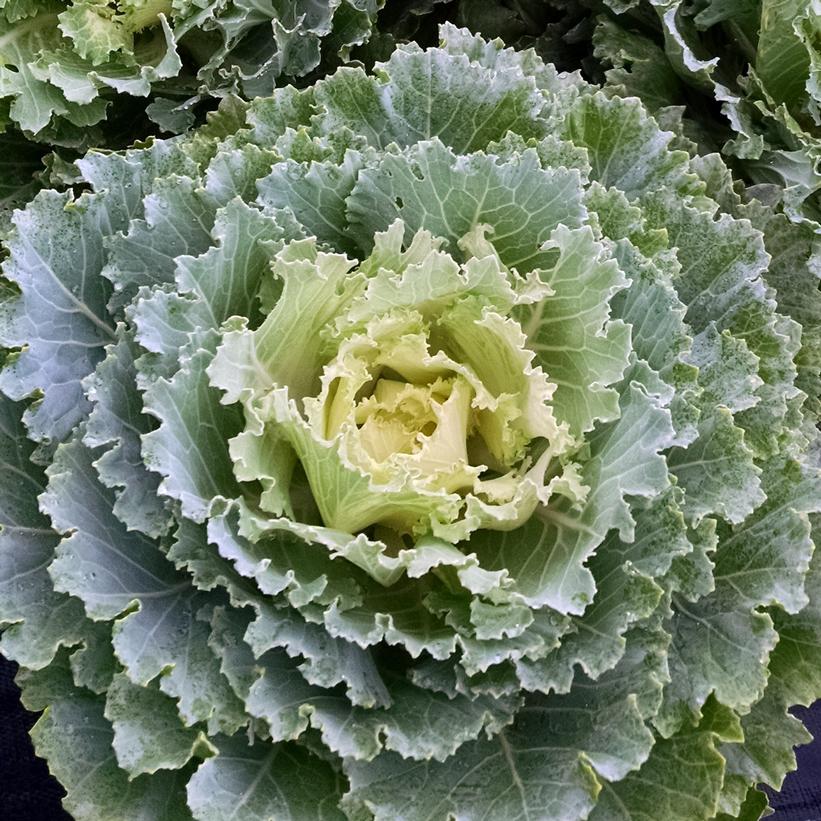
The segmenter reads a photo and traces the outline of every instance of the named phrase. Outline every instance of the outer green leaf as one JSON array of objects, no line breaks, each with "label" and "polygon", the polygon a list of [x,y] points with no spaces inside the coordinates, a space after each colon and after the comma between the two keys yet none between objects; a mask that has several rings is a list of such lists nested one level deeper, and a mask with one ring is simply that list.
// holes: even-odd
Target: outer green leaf
[{"label": "outer green leaf", "polygon": [[[268,271],[270,256],[278,240],[300,236],[300,228],[281,214],[275,219],[235,200],[216,213],[211,234],[213,246],[197,257],[182,256],[173,260],[177,287],[182,293],[170,290],[157,289],[137,300],[130,311],[137,328],[137,339],[147,350],[163,355],[171,375],[177,370],[180,349],[187,345],[192,334],[200,336],[205,329],[216,328],[232,314],[255,316],[257,312],[256,296],[262,276]],[[150,254],[141,261],[150,269],[154,264]]]},{"label": "outer green leaf", "polygon": [[0,70],[0,93],[4,97],[11,97],[10,114],[23,130],[36,133],[47,125],[53,114],[68,114],[68,107],[58,90],[36,78],[31,71],[30,60],[42,49],[56,46],[60,39],[56,15],[46,14],[31,18],[21,23],[5,20],[0,21],[0,35],[3,39],[4,66]]},{"label": "outer green leaf", "polygon": [[734,413],[752,407],[761,400],[754,393],[762,385],[762,379],[758,376],[759,358],[750,351],[743,339],[732,336],[727,329],[720,334],[713,323],[693,339],[693,345],[687,360],[698,367],[698,383],[704,391],[699,403],[706,406],[722,405]]},{"label": "outer green leaf", "polygon": [[[209,519],[207,530],[208,537],[223,558],[232,563],[240,577],[251,578],[262,593],[271,596],[282,594],[295,607],[305,607],[317,601],[323,604],[334,602],[345,608],[361,602],[358,583],[367,576],[357,569],[332,560],[325,546],[309,544],[285,531],[275,532],[254,544],[239,533],[234,514]],[[188,552],[195,549],[198,556],[202,549],[187,547]],[[185,530],[190,531],[187,522]]]},{"label": "outer green leaf", "polygon": [[448,250],[457,256],[457,241],[480,225],[490,225],[490,238],[503,263],[524,273],[537,267],[547,267],[552,256],[540,249],[556,226],[578,227],[583,218],[579,172],[574,169],[541,169],[536,150],[527,150],[515,159],[502,163],[482,154],[459,158],[437,139],[415,145],[402,154],[385,154],[376,167],[363,170],[347,203],[352,233],[361,249],[370,251],[376,231],[384,230],[398,217],[406,224],[406,240],[422,227],[446,240]]},{"label": "outer green leaf", "polygon": [[796,396],[794,357],[800,346],[796,325],[790,320],[776,315],[774,295],[760,278],[766,269],[767,259],[762,236],[745,220],[737,220],[724,213],[716,220],[708,213],[675,203],[670,194],[655,194],[645,199],[648,222],[654,227],[667,229],[671,246],[678,247],[678,257],[685,264],[674,282],[679,295],[688,308],[686,319],[696,332],[702,332],[711,321],[719,331],[728,330],[735,336],[743,338],[749,350],[759,358],[759,373],[762,383],[756,392],[760,401],[752,408],[743,411],[735,418],[748,432],[748,443],[756,452],[771,455],[779,449],[778,440],[788,409],[788,402]]},{"label": "outer green leaf", "polygon": [[684,722],[699,716],[701,708],[712,691],[720,702],[742,712],[763,696],[768,674],[766,664],[770,653],[778,640],[770,617],[747,609],[728,583],[717,582],[716,591],[692,604],[673,597],[674,616],[667,628],[672,636],[669,660],[671,683],[665,692],[665,704],[657,724],[664,733],[672,732]]},{"label": "outer green leaf", "polygon": [[637,772],[629,774],[621,781],[605,785],[590,819],[597,821],[652,821],[660,817],[674,821],[706,821],[714,816],[723,779],[723,759],[716,749],[716,737],[708,727],[685,730],[671,738],[656,740],[649,758]]},{"label": "outer green leaf", "polygon": [[341,164],[334,161],[315,161],[305,164],[290,159],[275,165],[270,175],[259,180],[259,200],[263,205],[275,208],[288,209],[307,232],[340,251],[353,252],[355,248],[348,231],[346,211],[346,199],[351,193],[363,164],[363,157],[359,152],[348,150]]},{"label": "outer green leaf", "polygon": [[797,36],[798,20],[806,10],[805,4],[791,0],[763,0],[761,11],[761,20],[755,66],[770,95],[779,103],[795,104],[804,96],[811,62],[806,47]]},{"label": "outer green leaf", "polygon": [[311,718],[312,725],[320,729],[323,742],[333,751],[344,757],[368,760],[381,753],[382,749],[395,751],[407,760],[427,761],[432,760],[443,761],[483,734],[493,735],[512,722],[516,710],[521,703],[518,697],[467,696],[460,694],[452,698],[445,694],[433,692],[397,678],[391,684],[392,706],[384,711],[366,712],[356,708],[352,710],[342,705],[324,705],[320,699]]},{"label": "outer green leaf", "polygon": [[52,531],[46,518],[37,508],[36,497],[45,487],[45,476],[42,469],[31,462],[34,446],[26,438],[21,419],[24,406],[0,395],[0,623],[6,626],[0,646],[4,655],[28,667],[37,669],[49,663],[61,644],[70,645],[77,643],[84,634],[86,620],[79,601],[54,591],[47,569],[58,541],[57,534]]},{"label": "outer green leaf", "polygon": [[173,701],[152,687],[145,688],[135,685],[122,673],[114,677],[106,698],[105,717],[111,722],[114,735],[112,744],[119,766],[132,777],[161,770],[179,770],[195,755],[206,756],[216,751],[207,740],[203,732],[184,727],[181,723]]},{"label": "outer green leaf", "polygon": [[77,440],[60,446],[48,471],[49,485],[41,500],[41,508],[50,517],[55,530],[66,535],[56,551],[56,558],[49,569],[57,587],[83,599],[88,614],[96,620],[111,619],[124,612],[143,594],[155,596],[179,585],[181,579],[153,542],[139,532],[129,531],[112,513],[114,494],[99,483],[92,464],[93,454]]},{"label": "outer green leaf", "polygon": [[0,374],[0,389],[12,398],[21,399],[40,389],[45,397],[25,415],[25,420],[31,436],[37,440],[61,441],[88,412],[89,406],[82,392],[81,381],[103,356],[103,345],[115,339],[114,329],[105,309],[109,288],[98,274],[103,265],[102,237],[111,230],[111,217],[103,199],[87,195],[74,202],[69,196],[50,191],[41,193],[25,211],[19,212],[14,216],[15,232],[10,240],[11,260],[6,262],[3,274],[20,287],[22,293],[7,302],[0,318],[0,343],[8,347],[26,346]]},{"label": "outer green leaf", "polygon": [[103,62],[111,52],[132,47],[132,34],[120,16],[115,16],[112,9],[92,0],[82,0],[74,3],[59,15],[60,29],[65,36],[72,39],[80,56],[96,63]]},{"label": "outer green leaf", "polygon": [[[536,50],[506,48],[500,39],[489,40],[464,28],[457,28],[449,22],[439,28],[441,47],[450,53],[457,55],[466,54],[474,62],[486,68],[496,68],[500,73],[515,72],[533,78],[537,87],[548,94],[546,111],[554,111],[563,107],[582,93],[589,91],[590,87],[581,80],[578,72],[566,73],[560,72],[549,62],[545,62],[537,55]],[[524,5],[519,9],[524,12]]]},{"label": "outer green leaf", "polygon": [[[154,20],[161,25],[151,27],[144,36],[135,42],[133,53],[124,59],[119,55],[98,64],[61,44],[59,48],[42,50],[32,64],[32,72],[40,81],[47,81],[61,91],[67,101],[80,105],[82,110],[91,107],[102,91],[108,88],[120,93],[145,97],[150,93],[152,83],[175,76],[181,71],[182,63],[176,49],[175,36],[164,16]],[[97,50],[97,57],[101,56],[102,50]]]},{"label": "outer green leaf", "polygon": [[112,282],[115,290],[109,307],[115,309],[132,300],[138,288],[143,285],[155,287],[173,281],[176,257],[185,254],[199,254],[207,250],[211,239],[209,230],[213,222],[216,206],[192,178],[172,174],[156,183],[143,202],[143,217],[132,221],[126,230],[108,237],[106,246],[111,254],[103,275]]},{"label": "outer green leaf", "polygon": [[[490,734],[511,722],[518,698],[467,697],[462,694],[451,696],[417,687],[394,673],[385,682],[383,709],[370,710],[351,705],[340,695],[309,686],[304,664],[301,670],[285,653],[254,645],[253,653],[241,637],[252,643],[259,621],[246,632],[248,618],[243,615],[218,611],[215,615],[212,641],[223,657],[223,670],[253,716],[266,721],[275,740],[296,739],[305,733],[309,725],[319,729],[325,745],[341,756],[369,760],[383,749],[396,750],[405,758],[443,760],[467,741],[473,740],[484,730]],[[294,655],[295,647],[288,647],[288,653]]]},{"label": "outer green leaf", "polygon": [[686,320],[697,331],[701,331],[713,319],[721,330],[727,326],[727,312],[731,307],[737,311],[748,299],[763,300],[765,291],[759,277],[766,270],[767,260],[763,239],[747,222],[733,219],[724,213],[715,221],[710,214],[682,205],[671,193],[645,195],[645,213],[651,226],[667,229],[670,245],[676,247],[683,266],[674,283],[681,299],[687,306]]},{"label": "outer green leaf", "polygon": [[582,96],[574,106],[564,123],[564,135],[577,145],[587,148],[592,168],[592,177],[607,187],[613,186],[626,194],[631,201],[649,191],[660,189],[683,192],[694,187],[694,175],[688,175],[686,152],[670,150],[673,134],[660,130],[657,125],[647,114],[642,104],[635,99],[608,98],[601,93]]},{"label": "outer green leaf", "polygon": [[614,530],[610,533],[590,560],[589,567],[596,582],[596,592],[592,603],[580,617],[573,619],[573,628],[562,638],[561,645],[549,655],[536,661],[522,660],[516,664],[520,678],[529,689],[547,691],[551,686],[560,691],[568,690],[573,680],[575,665],[579,664],[588,676],[595,678],[613,667],[625,652],[626,642],[624,635],[631,625],[652,615],[661,600],[662,588],[654,580],[667,571],[675,558],[688,554],[694,549],[687,536],[685,522],[671,491],[652,501],[634,500],[632,506],[636,523],[635,536],[632,542],[622,541]]},{"label": "outer green leaf", "polygon": [[252,744],[242,736],[217,739],[218,755],[201,765],[188,783],[188,802],[197,821],[220,821],[239,814],[249,821],[267,821],[272,818],[317,819],[321,821],[341,821],[345,816],[336,808],[343,789],[341,777],[326,763],[293,744]]},{"label": "outer green leaf", "polygon": [[597,420],[610,421],[618,416],[618,394],[612,385],[620,379],[627,365],[630,343],[630,328],[618,320],[610,320],[609,299],[627,284],[614,259],[609,259],[589,228],[569,230],[562,225],[556,228],[544,248],[558,250],[558,260],[540,275],[554,292],[533,305],[524,306],[517,311],[517,317],[522,323],[530,346],[550,378],[558,384],[553,400],[558,418],[568,423],[574,436],[590,431]]},{"label": "outer green leaf", "polygon": [[509,730],[502,730],[494,739],[477,741],[462,748],[457,756],[442,763],[412,763],[386,752],[368,764],[354,763],[347,766],[352,791],[346,797],[347,807],[356,808],[366,804],[378,819],[396,818],[419,819],[456,814],[466,819],[487,817],[489,812],[513,819],[540,817],[580,820],[590,814],[601,786],[597,773],[604,778],[620,779],[643,760],[650,748],[650,736],[637,713],[635,696],[622,701],[618,698],[606,709],[596,701],[596,693],[581,689],[571,696],[550,698],[532,697],[518,714],[517,723]]},{"label": "outer green leaf", "polygon": [[715,556],[715,577],[726,582],[752,607],[777,603],[786,613],[797,613],[808,604],[808,597],[804,590],[804,582],[814,550],[807,514],[821,511],[821,478],[815,469],[791,460],[772,460],[763,476],[763,486],[767,499],[745,522],[728,533],[723,532],[720,547]]},{"label": "outer green leaf", "polygon": [[[256,310],[254,297],[269,259],[266,243],[278,239],[293,226],[280,227],[276,222],[235,200],[219,213],[212,233],[218,245],[196,259],[182,258],[176,277],[184,297],[168,296],[160,292],[137,307],[138,338],[146,347],[175,359],[178,347],[196,330],[195,351],[172,378],[158,380],[145,395],[145,408],[162,422],[161,427],[143,437],[143,457],[150,466],[166,477],[161,486],[162,492],[182,502],[185,515],[200,521],[216,496],[236,496],[237,489],[225,444],[241,423],[236,409],[221,406],[216,392],[201,377],[210,360],[209,349],[215,341],[201,336],[207,328],[215,328],[233,312],[251,316]],[[184,452],[177,447],[181,437],[190,441],[193,446]],[[209,442],[199,440],[205,430],[211,431]]]},{"label": "outer green leaf", "polygon": [[112,511],[127,527],[155,537],[164,533],[169,527],[169,514],[163,499],[158,495],[159,477],[147,471],[142,463],[140,435],[150,430],[150,420],[142,412],[142,401],[135,383],[135,359],[140,353],[130,335],[119,327],[119,342],[107,347],[107,356],[98,366],[95,372],[84,381],[88,398],[94,405],[86,426],[84,442],[90,448],[106,447],[106,451],[94,462],[102,484],[114,489],[116,499]]},{"label": "outer green leaf", "polygon": [[765,498],[759,479],[760,469],[754,465],[751,450],[744,444],[744,432],[734,425],[730,411],[724,408],[720,408],[699,424],[699,436],[687,449],[674,448],[668,458],[669,467],[685,494],[683,505],[685,511],[696,523],[707,514],[716,513],[732,523],[742,522]]},{"label": "outer green leaf", "polygon": [[406,577],[387,588],[373,582],[366,588],[360,604],[343,608],[334,603],[324,612],[324,622],[330,633],[366,647],[385,641],[389,644],[402,645],[412,657],[417,657],[424,651],[437,659],[444,659],[454,654],[457,642],[452,628],[425,606],[425,599],[428,589],[424,583]]},{"label": "outer green leaf", "polygon": [[80,688],[84,688],[98,694],[104,694],[108,689],[119,666],[114,654],[111,639],[111,626],[104,622],[89,622],[81,646],[70,654],[69,661],[75,685]]},{"label": "outer green leaf", "polygon": [[326,134],[347,126],[356,134],[365,136],[371,145],[382,148],[393,142],[404,147],[437,137],[458,153],[464,154],[483,148],[509,131],[528,137],[543,136],[545,125],[537,116],[542,105],[532,80],[514,72],[495,72],[470,63],[466,54],[450,54],[442,50],[421,51],[414,45],[398,48],[382,66],[379,77],[370,77],[355,69],[342,69],[316,86],[316,98],[323,108],[318,127]]},{"label": "outer green leaf", "polygon": [[221,406],[217,390],[209,386],[205,372],[213,355],[207,348],[198,348],[171,380],[159,379],[145,394],[145,410],[161,421],[160,427],[143,436],[143,457],[147,466],[164,476],[159,491],[181,503],[183,514],[195,521],[202,522],[209,511],[223,499],[229,499],[239,494],[226,445],[228,439],[240,431],[241,419],[236,408]]},{"label": "outer green leaf", "polygon": [[775,610],[774,620],[781,639],[770,657],[770,677],[764,699],[753,707],[748,715],[743,716],[744,744],[721,749],[728,760],[728,772],[741,775],[746,783],[761,781],[778,787],[786,774],[796,767],[794,747],[810,741],[810,736],[798,720],[787,713],[787,709],[796,704],[809,705],[815,701],[821,682],[819,678],[819,657],[821,653],[821,634],[818,627],[818,609],[821,591],[818,554],[814,555],[806,581],[809,605],[798,613],[789,615]]},{"label": "outer green leaf", "polygon": [[682,95],[682,82],[666,58],[663,49],[653,38],[623,26],[609,16],[601,15],[597,20],[597,26],[593,35],[594,55],[605,65],[611,66],[605,73],[609,86],[618,92],[621,97],[639,97],[650,112],[655,112],[678,101]]},{"label": "outer green leaf", "polygon": [[111,620],[121,617],[115,624],[113,644],[117,655],[133,680],[144,685],[162,672],[161,689],[179,700],[179,710],[186,722],[212,720],[215,725],[235,728],[243,723],[242,715],[207,645],[207,625],[197,622],[197,611],[207,603],[207,597],[191,587],[150,539],[135,531],[128,531],[112,513],[114,494],[99,483],[92,465],[92,455],[78,440],[61,446],[49,473],[49,488],[42,497],[42,505],[58,532],[69,533],[57,549],[57,557],[49,568],[57,590],[69,592],[82,599],[88,615],[95,620]]},{"label": "outer green leaf", "polygon": [[821,291],[818,284],[821,273],[814,226],[807,221],[796,224],[774,208],[761,206],[757,201],[742,210],[740,215],[749,218],[757,228],[763,232],[767,250],[772,258],[767,270],[766,280],[776,291],[779,311],[787,314],[801,325],[801,349],[796,359],[798,371],[796,383],[807,395],[816,412],[818,407],[817,397],[821,396]]},{"label": "outer green leaf", "polygon": [[299,668],[309,683],[329,689],[344,681],[348,696],[354,704],[365,707],[385,706],[390,703],[390,698],[371,655],[356,645],[330,636],[321,626],[310,623],[301,618],[293,610],[281,609],[275,610],[269,606],[262,606],[256,619],[244,635],[256,656],[273,647],[282,647],[292,658],[305,657]]},{"label": "outer green leaf", "polygon": [[[35,747],[39,755],[48,759],[51,770],[68,791],[63,804],[77,821],[119,821],[123,818],[162,818],[171,821],[186,821],[192,816],[185,802],[185,784],[190,771],[181,770],[130,779],[117,765],[112,746],[113,732],[103,713],[104,702],[101,697],[73,688],[67,668],[54,665],[40,673],[30,674],[23,679],[24,698],[30,709],[46,709],[32,732]],[[71,746],[65,743],[67,737],[72,739]]]}]

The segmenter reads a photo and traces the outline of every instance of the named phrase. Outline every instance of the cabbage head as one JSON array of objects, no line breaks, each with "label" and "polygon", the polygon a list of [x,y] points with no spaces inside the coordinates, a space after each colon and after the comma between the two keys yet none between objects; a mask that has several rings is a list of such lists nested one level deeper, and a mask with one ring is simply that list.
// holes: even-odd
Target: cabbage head
[{"label": "cabbage head", "polygon": [[[283,287],[278,302],[256,330],[247,329],[248,318],[237,317],[208,370],[212,384],[225,390],[227,401],[243,403],[246,429],[228,444],[240,479],[263,484],[259,507],[286,529],[294,529],[294,510],[289,486],[295,466],[300,466],[317,510],[312,518],[341,533],[358,534],[373,526],[397,550],[428,534],[454,544],[480,529],[511,530],[527,522],[539,502],[547,502],[554,487],[581,499],[573,463],[566,471],[559,461],[574,445],[566,424],[557,422],[550,401],[556,387],[534,361],[521,325],[509,314],[518,305],[533,305],[552,291],[537,279],[525,280],[505,269],[483,233],[457,241],[471,255],[462,267],[422,228],[404,250],[405,224],[397,219],[386,232],[376,233],[373,251],[354,272],[347,256],[319,251],[313,238],[292,242],[274,256],[270,272]],[[542,442],[538,460],[529,455],[534,440]],[[555,474],[548,485],[545,477],[550,464]]]},{"label": "cabbage head", "polygon": [[15,216],[4,265],[0,341],[7,351],[0,379],[0,616],[2,653],[18,661],[25,704],[43,713],[31,734],[67,793],[64,804],[77,821],[273,819],[534,819],[616,821],[758,818],[767,805],[759,784],[779,785],[809,733],[787,710],[821,695],[821,562],[813,554],[821,500],[818,437],[821,305],[815,228],[775,197],[735,182],[719,155],[693,156],[674,116],[662,128],[636,97],[614,97],[521,51],[443,25],[438,48],[401,47],[371,74],[350,66],[300,91],[288,86],[247,105],[229,96],[205,126],[187,135],[120,152],[88,152],[72,191],[43,190]]}]

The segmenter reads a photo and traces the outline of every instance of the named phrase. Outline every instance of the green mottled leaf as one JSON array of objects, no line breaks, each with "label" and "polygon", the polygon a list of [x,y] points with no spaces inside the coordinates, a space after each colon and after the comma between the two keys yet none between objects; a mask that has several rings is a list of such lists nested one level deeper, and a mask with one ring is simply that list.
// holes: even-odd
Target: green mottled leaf
[{"label": "green mottled leaf", "polygon": [[745,444],[743,430],[734,425],[730,411],[725,408],[720,408],[699,424],[699,437],[685,449],[674,448],[668,460],[671,471],[684,491],[683,507],[688,516],[697,522],[706,515],[714,513],[735,524],[742,521],[765,499],[759,480],[760,469],[755,466],[750,449]]},{"label": "green mottled leaf", "polygon": [[114,490],[116,500],[111,510],[130,529],[137,530],[155,538],[168,530],[169,514],[162,498],[158,496],[159,477],[146,470],[142,463],[140,434],[150,431],[150,420],[142,413],[142,400],[135,383],[135,360],[140,354],[132,338],[120,327],[118,342],[108,347],[106,357],[84,383],[88,399],[94,404],[85,429],[84,442],[91,449],[104,447],[105,451],[94,463],[101,482]]},{"label": "green mottled leaf", "polygon": [[38,195],[27,210],[18,212],[14,218],[15,229],[9,243],[12,256],[5,264],[4,275],[22,289],[20,294],[9,298],[0,317],[0,343],[8,347],[26,346],[19,354],[13,356],[0,376],[0,389],[13,399],[23,399],[39,389],[45,395],[24,417],[31,436],[37,440],[62,441],[88,412],[89,407],[82,391],[81,380],[92,371],[103,355],[103,346],[115,339],[114,328],[105,307],[110,287],[98,275],[105,261],[101,238],[111,230],[110,215],[103,199],[87,195],[74,202],[69,196],[47,191]]},{"label": "green mottled leaf", "polygon": [[78,440],[61,446],[49,473],[50,483],[42,499],[43,510],[49,515],[56,530],[67,535],[57,549],[50,571],[57,590],[71,593],[82,600],[88,615],[95,620],[115,620],[113,643],[115,651],[134,682],[146,684],[161,673],[160,689],[178,699],[179,710],[186,722],[213,720],[216,725],[235,728],[243,723],[242,715],[218,669],[218,662],[207,646],[208,626],[197,621],[197,612],[208,603],[207,594],[198,593],[173,566],[154,543],[138,531],[128,531],[113,514],[113,493],[98,482],[92,463],[92,454]]},{"label": "green mottled leaf", "polygon": [[637,99],[608,98],[602,93],[581,96],[563,124],[565,136],[575,144],[587,148],[592,170],[591,177],[607,187],[613,186],[627,195],[631,200],[649,191],[660,189],[675,191],[691,188],[695,180],[693,176],[688,176],[687,155],[682,151],[671,150],[672,133],[661,131]]},{"label": "green mottled leaf", "polygon": [[294,744],[250,744],[246,737],[217,738],[218,754],[201,765],[188,783],[188,801],[196,821],[218,821],[239,813],[249,821],[261,821],[281,817],[321,819],[319,821],[340,821],[345,817],[336,806],[343,789],[341,778],[324,762]]},{"label": "green mottled leaf", "polygon": [[161,770],[180,770],[195,755],[206,757],[215,751],[202,732],[181,725],[173,700],[151,687],[140,687],[134,684],[123,674],[117,674],[107,692],[105,716],[111,723],[114,735],[112,745],[117,757],[118,765],[132,777]]},{"label": "green mottled leaf", "polygon": [[542,104],[532,81],[514,72],[502,73],[470,65],[466,55],[436,50],[422,51],[415,47],[405,46],[394,51],[389,61],[383,64],[380,77],[370,77],[355,69],[343,69],[316,86],[316,100],[323,108],[318,125],[325,134],[346,127],[366,137],[371,145],[382,148],[393,142],[404,147],[436,137],[460,154],[483,148],[509,131],[528,137],[544,135],[544,125],[537,117]]},{"label": "green mottled leaf", "polygon": [[590,818],[599,821],[650,821],[661,816],[677,821],[707,820],[714,817],[723,778],[723,759],[716,749],[717,736],[706,727],[685,729],[668,739],[657,739],[649,757],[637,772],[629,774],[622,781],[604,785],[597,805]]},{"label": "green mottled leaf", "polygon": [[61,644],[74,645],[84,636],[86,620],[79,601],[54,590],[47,570],[59,538],[37,506],[36,497],[45,488],[45,476],[42,468],[31,462],[33,444],[26,439],[21,419],[25,406],[0,395],[0,551],[0,621],[5,626],[0,646],[4,655],[35,670],[49,663]]},{"label": "green mottled leaf", "polygon": [[348,201],[348,212],[352,235],[363,250],[370,251],[375,231],[384,230],[398,217],[405,222],[407,240],[420,228],[425,228],[435,236],[444,238],[450,251],[457,253],[457,241],[481,224],[490,226],[490,238],[503,263],[524,272],[547,265],[552,256],[540,249],[556,226],[578,227],[583,217],[578,170],[556,169],[542,170],[535,150],[525,152],[514,160],[497,164],[490,155],[476,154],[460,159],[437,139],[416,144],[401,154],[385,154],[376,167],[363,169]]},{"label": "green mottled leaf", "polygon": [[[77,821],[117,821],[122,818],[161,817],[170,821],[185,821],[192,817],[185,800],[185,786],[190,771],[179,770],[130,779],[125,771],[119,769],[112,746],[114,735],[110,724],[104,715],[104,701],[102,697],[73,688],[67,668],[53,665],[42,672],[27,674],[22,681],[25,700],[30,709],[46,709],[32,731],[35,748],[40,756],[48,759],[51,771],[67,789],[64,805]],[[69,746],[65,742],[67,737],[73,741]]]}]

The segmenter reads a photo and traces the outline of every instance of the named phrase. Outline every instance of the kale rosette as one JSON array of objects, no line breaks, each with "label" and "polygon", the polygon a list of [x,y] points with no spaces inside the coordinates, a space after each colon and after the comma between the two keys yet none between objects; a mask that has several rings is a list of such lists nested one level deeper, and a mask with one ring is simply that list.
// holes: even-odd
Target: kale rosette
[{"label": "kale rosette", "polygon": [[45,711],[33,731],[36,747],[68,792],[64,804],[77,820],[243,818],[674,820],[756,818],[767,803],[757,784],[779,785],[808,733],[786,710],[821,694],[821,564],[813,556],[812,528],[821,503],[817,433],[819,263],[809,222],[791,222],[780,201],[736,184],[718,155],[692,156],[681,134],[661,128],[636,98],[616,98],[523,52],[444,25],[439,48],[401,47],[371,75],[349,66],[301,91],[288,87],[248,104],[229,97],[201,130],[123,152],[86,154],[72,192],[43,191],[15,217],[5,265],[0,340],[9,351],[2,372],[0,591],[1,650],[20,663],[25,704]]}]

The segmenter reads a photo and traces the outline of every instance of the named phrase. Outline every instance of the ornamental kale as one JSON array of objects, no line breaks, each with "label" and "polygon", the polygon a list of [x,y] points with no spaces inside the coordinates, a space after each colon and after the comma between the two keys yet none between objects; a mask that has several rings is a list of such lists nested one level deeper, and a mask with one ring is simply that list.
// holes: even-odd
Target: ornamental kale
[{"label": "ornamental kale", "polygon": [[248,104],[231,97],[198,131],[118,153],[88,152],[73,191],[43,190],[13,220],[0,315],[0,342],[10,350],[0,377],[0,522],[0,650],[20,663],[25,703],[44,712],[33,731],[36,747],[67,790],[65,805],[78,821],[145,819],[543,819],[611,821],[757,818],[767,805],[758,783],[779,785],[808,733],[786,709],[821,696],[821,560],[813,554],[821,501],[817,424],[821,336],[816,236],[772,191],[740,186],[717,155],[690,155],[691,143],[653,119],[638,98],[613,96],[538,59],[445,24],[439,48],[400,47],[372,73],[350,66],[299,91],[289,86]]}]

